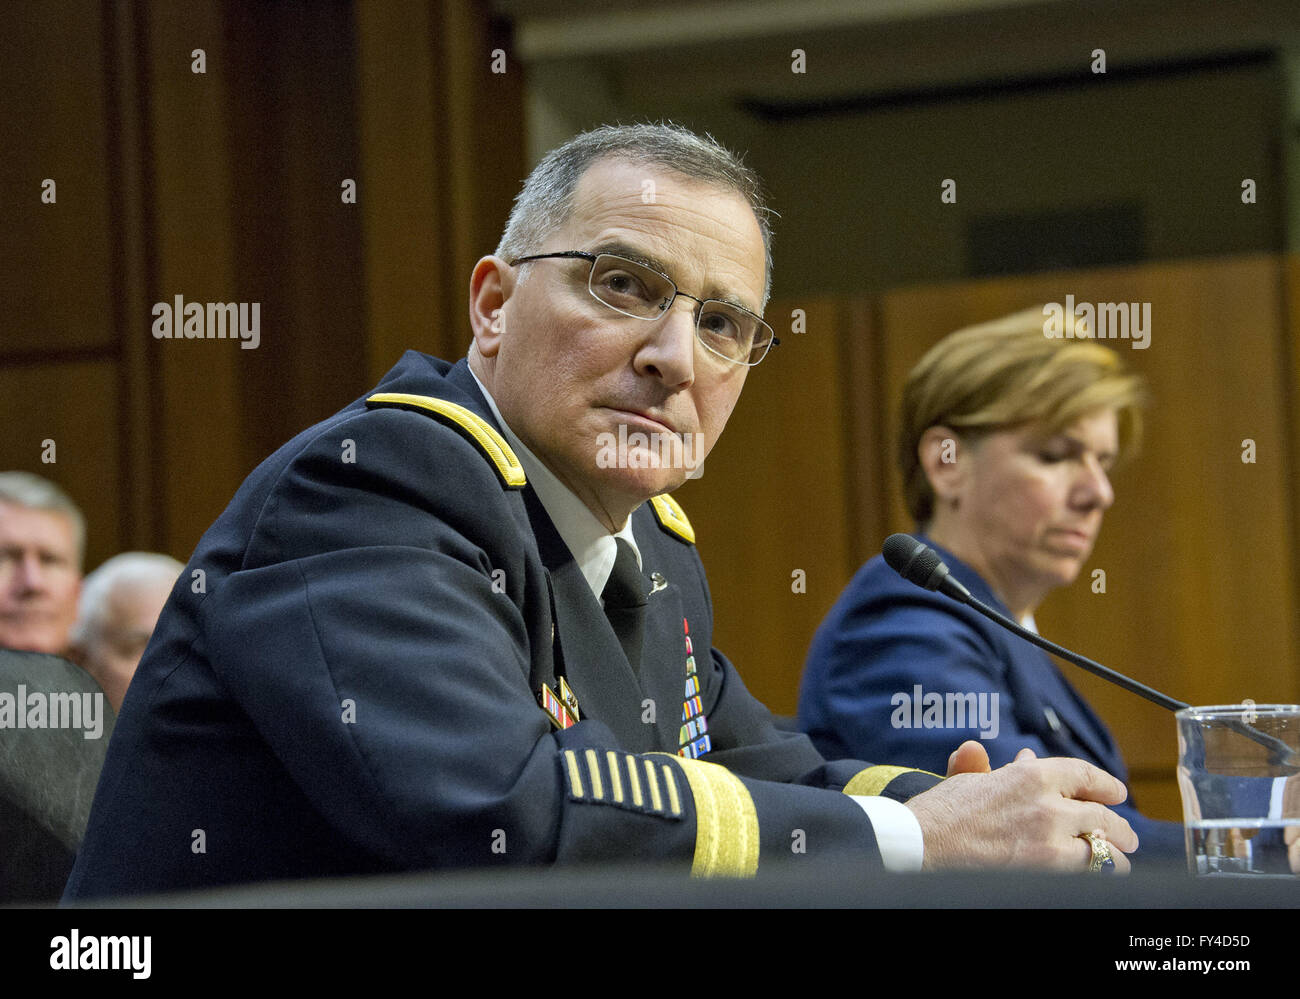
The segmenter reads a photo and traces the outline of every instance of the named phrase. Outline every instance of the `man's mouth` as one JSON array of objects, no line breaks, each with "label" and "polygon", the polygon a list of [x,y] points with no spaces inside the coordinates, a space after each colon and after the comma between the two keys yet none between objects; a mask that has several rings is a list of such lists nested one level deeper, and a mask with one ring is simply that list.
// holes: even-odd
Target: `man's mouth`
[{"label": "man's mouth", "polygon": [[646,431],[662,434],[667,434],[681,437],[680,433],[674,424],[665,416],[655,414],[651,411],[612,406],[607,408],[617,416],[622,422],[630,424],[635,423],[642,425]]}]

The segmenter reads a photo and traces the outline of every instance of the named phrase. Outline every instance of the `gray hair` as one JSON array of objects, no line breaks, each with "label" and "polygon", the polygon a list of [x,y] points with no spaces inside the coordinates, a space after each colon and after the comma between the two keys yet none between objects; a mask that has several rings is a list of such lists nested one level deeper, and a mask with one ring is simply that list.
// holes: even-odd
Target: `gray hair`
[{"label": "gray hair", "polygon": [[71,632],[71,643],[84,647],[97,635],[107,616],[107,603],[118,586],[157,582],[175,583],[185,566],[166,554],[144,552],[127,552],[115,556],[107,560],[85,578],[82,589],[77,620]]},{"label": "gray hair", "polygon": [[741,159],[706,133],[702,137],[681,126],[668,122],[659,124],[607,125],[579,134],[546,155],[529,175],[517,197],[495,254],[508,260],[538,252],[544,239],[567,222],[572,215],[572,196],[582,175],[599,159],[612,158],[669,169],[683,176],[737,193],[752,208],[764,242],[765,278],[762,307],[766,306],[771,287],[772,265],[770,217],[776,214],[767,206],[760,179]]},{"label": "gray hair", "polygon": [[85,519],[79,507],[65,492],[53,483],[34,474],[22,471],[0,472],[0,503],[5,502],[28,509],[43,511],[64,515],[72,522],[77,548],[78,570],[84,558],[86,535]]}]

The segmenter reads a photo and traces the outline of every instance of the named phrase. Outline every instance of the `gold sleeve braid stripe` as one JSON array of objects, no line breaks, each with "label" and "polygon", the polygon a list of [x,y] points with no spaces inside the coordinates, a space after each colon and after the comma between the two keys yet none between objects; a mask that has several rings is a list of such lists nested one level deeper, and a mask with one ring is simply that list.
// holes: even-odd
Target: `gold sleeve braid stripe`
[{"label": "gold sleeve braid stripe", "polygon": [[628,781],[632,794],[632,804],[639,809],[643,806],[644,800],[639,781],[635,767],[630,767],[628,774]]},{"label": "gold sleeve braid stripe", "polygon": [[877,765],[863,770],[853,776],[843,789],[843,793],[850,795],[865,796],[878,796],[895,779],[901,775],[911,773],[929,773],[929,772],[906,767],[889,765]]},{"label": "gold sleeve braid stripe", "polygon": [[493,465],[506,488],[520,490],[526,483],[526,475],[517,457],[504,439],[491,424],[469,409],[454,403],[433,397],[401,393],[380,393],[366,398],[368,408],[398,408],[427,413],[460,433],[482,450]]},{"label": "gold sleeve braid stripe", "polygon": [[667,756],[685,775],[695,805],[696,819],[696,843],[691,875],[697,877],[752,877],[757,873],[760,843],[757,813],[751,796],[739,778],[720,765],[667,754],[653,754]]},{"label": "gold sleeve braid stripe", "polygon": [[676,782],[672,774],[667,765],[663,765],[662,769],[665,771],[665,785],[667,789],[670,801],[670,809],[675,814],[680,813],[681,809],[679,794],[677,788]]},{"label": "gold sleeve braid stripe", "polygon": [[595,749],[587,749],[585,752],[592,789],[592,796],[598,800],[603,800],[603,782]]},{"label": "gold sleeve braid stripe", "polygon": [[660,792],[659,783],[655,771],[653,761],[647,759],[642,762],[644,762],[647,781],[647,785],[650,790],[652,806],[654,810],[659,811],[663,810],[662,798]]},{"label": "gold sleeve braid stripe", "polygon": [[576,756],[572,751],[566,751],[565,756],[568,772],[570,795],[576,799],[582,799],[585,795]]},{"label": "gold sleeve braid stripe", "polygon": [[682,791],[679,786],[680,776],[666,766],[657,769],[654,762],[642,756],[588,748],[577,750],[564,750],[561,755],[561,769],[570,799],[586,803],[610,805],[628,810],[674,820],[683,820]]},{"label": "gold sleeve braid stripe", "polygon": [[615,803],[620,804],[624,803],[624,796],[617,758],[617,754],[613,751],[607,751],[606,756],[610,776],[611,790]]}]

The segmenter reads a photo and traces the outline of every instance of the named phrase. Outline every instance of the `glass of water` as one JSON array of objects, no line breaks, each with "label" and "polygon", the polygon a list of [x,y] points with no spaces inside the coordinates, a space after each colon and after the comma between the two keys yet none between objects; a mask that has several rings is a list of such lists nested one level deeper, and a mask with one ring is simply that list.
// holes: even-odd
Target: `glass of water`
[{"label": "glass of water", "polygon": [[1186,708],[1177,712],[1179,747],[1178,780],[1183,806],[1187,855],[1190,873],[1204,875],[1260,875],[1295,876],[1300,873],[1300,705],[1244,704]]}]

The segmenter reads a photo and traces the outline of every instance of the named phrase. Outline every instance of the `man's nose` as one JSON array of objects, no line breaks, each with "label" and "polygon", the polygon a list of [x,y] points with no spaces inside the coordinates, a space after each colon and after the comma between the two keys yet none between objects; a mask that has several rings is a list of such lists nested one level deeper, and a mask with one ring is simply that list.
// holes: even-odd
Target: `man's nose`
[{"label": "man's nose", "polygon": [[684,296],[678,296],[666,313],[651,325],[650,334],[639,347],[636,360],[638,370],[659,378],[668,386],[676,388],[686,387],[693,383],[696,333],[695,313],[696,303]]},{"label": "man's nose", "polygon": [[16,560],[14,582],[17,589],[25,593],[44,591],[47,583],[47,573],[46,569],[37,553],[29,553]]}]

